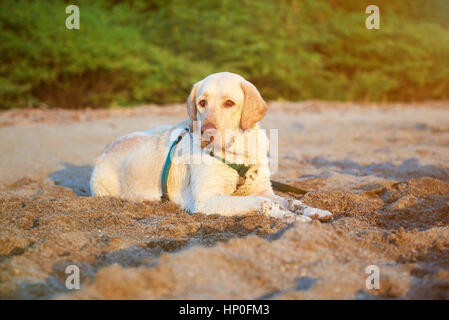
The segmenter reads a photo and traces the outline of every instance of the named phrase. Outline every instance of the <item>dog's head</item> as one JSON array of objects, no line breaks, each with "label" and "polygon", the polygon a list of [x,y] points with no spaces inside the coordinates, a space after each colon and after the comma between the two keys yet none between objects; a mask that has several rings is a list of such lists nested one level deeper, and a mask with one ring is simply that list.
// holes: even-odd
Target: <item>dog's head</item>
[{"label": "dog's head", "polygon": [[187,107],[190,120],[190,128],[193,132],[194,121],[198,121],[201,125],[202,147],[213,142],[222,146],[228,144],[229,135],[229,131],[244,130],[252,129],[264,116],[268,107],[255,86],[237,74],[226,72],[212,74],[195,84],[192,89],[187,101]]}]

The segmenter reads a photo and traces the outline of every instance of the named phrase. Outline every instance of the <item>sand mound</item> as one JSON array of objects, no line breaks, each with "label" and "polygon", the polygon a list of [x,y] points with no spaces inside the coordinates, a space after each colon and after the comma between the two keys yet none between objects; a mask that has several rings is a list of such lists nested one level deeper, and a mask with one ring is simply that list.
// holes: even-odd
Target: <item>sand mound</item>
[{"label": "sand mound", "polygon": [[[156,202],[133,203],[111,198],[79,197],[70,189],[29,179],[23,179],[7,187],[0,200],[1,221],[0,246],[1,275],[0,294],[2,298],[28,298],[53,297],[56,293],[65,291],[66,266],[74,264],[80,267],[82,278],[82,289],[73,295],[78,298],[225,298],[344,298],[365,297],[449,298],[449,278],[445,277],[449,266],[449,185],[437,179],[423,178],[408,180],[363,193],[343,192],[310,193],[303,198],[306,203],[333,211],[336,215],[333,222],[289,225],[256,213],[245,217],[206,216],[202,214],[188,215],[172,204]],[[385,290],[369,291],[364,288],[365,267],[372,264],[378,265],[382,271]],[[425,280],[425,291],[415,288]],[[401,201],[405,197],[413,197],[413,201]]]}]

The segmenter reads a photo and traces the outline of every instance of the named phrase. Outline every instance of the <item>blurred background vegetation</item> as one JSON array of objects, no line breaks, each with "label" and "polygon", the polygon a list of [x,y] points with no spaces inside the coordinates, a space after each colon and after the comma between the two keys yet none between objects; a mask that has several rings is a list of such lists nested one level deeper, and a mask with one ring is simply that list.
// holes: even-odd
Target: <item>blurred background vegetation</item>
[{"label": "blurred background vegetation", "polygon": [[[0,8],[0,108],[43,106],[71,108],[177,102],[185,101],[192,84],[213,72],[228,71],[239,73],[256,85],[266,100],[298,100],[307,99],[385,101],[412,101],[430,99],[447,99],[449,91],[449,0],[377,0],[373,1],[327,0],[215,0],[91,1],[25,1],[1,0]],[[368,30],[365,26],[365,7],[374,3],[380,7],[380,30]],[[64,10],[69,3],[80,7],[80,30],[69,30],[64,26],[67,15]]]}]

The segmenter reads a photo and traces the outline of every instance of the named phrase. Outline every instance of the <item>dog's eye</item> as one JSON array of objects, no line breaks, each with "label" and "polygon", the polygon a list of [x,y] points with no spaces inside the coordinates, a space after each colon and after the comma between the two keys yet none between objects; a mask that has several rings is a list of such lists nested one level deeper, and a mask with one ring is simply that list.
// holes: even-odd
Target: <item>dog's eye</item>
[{"label": "dog's eye", "polygon": [[231,107],[235,105],[235,103],[233,101],[229,100],[228,99],[225,103],[225,107]]},{"label": "dog's eye", "polygon": [[202,101],[201,99],[198,103],[198,105],[202,107],[206,107],[207,103],[207,101],[203,99]]}]

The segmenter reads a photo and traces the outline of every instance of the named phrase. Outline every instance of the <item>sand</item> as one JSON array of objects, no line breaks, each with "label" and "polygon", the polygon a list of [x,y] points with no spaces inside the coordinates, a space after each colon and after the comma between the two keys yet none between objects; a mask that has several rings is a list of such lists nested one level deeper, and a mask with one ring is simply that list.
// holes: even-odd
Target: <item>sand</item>
[{"label": "sand", "polygon": [[[263,127],[279,129],[279,166],[272,178],[309,190],[302,199],[305,203],[334,212],[334,220],[326,223],[290,224],[254,213],[238,217],[224,217],[199,213],[190,216],[171,203],[149,202],[133,203],[117,199],[89,197],[88,181],[94,159],[112,139],[129,132],[148,129],[160,124],[174,123],[186,117],[184,107],[178,104],[166,107],[146,106],[130,109],[70,111],[64,110],[13,110],[0,113],[0,298],[53,299],[390,299],[449,299],[449,103],[363,105],[311,101],[300,103],[269,103],[269,112],[262,122]],[[67,265],[76,265],[80,268],[81,290],[68,290],[65,286]],[[380,289],[368,289],[365,284],[368,275],[365,271],[370,264],[378,266],[380,273]]]}]

